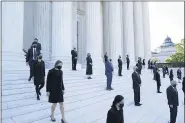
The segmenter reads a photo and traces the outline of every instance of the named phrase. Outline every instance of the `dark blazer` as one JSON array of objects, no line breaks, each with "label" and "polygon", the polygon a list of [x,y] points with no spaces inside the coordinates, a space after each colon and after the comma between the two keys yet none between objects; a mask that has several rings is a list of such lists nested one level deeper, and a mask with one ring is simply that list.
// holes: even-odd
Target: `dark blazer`
[{"label": "dark blazer", "polygon": [[160,74],[157,70],[156,74],[156,78],[157,86],[161,86]]},{"label": "dark blazer", "polygon": [[110,61],[108,61],[105,63],[105,67],[106,71],[105,69],[105,75],[112,75],[113,69],[114,71],[112,64],[111,65]]},{"label": "dark blazer", "polygon": [[120,59],[118,59],[118,66],[121,67],[122,65],[122,60]]},{"label": "dark blazer", "polygon": [[[33,58],[33,47],[32,47],[28,49],[28,52],[26,58],[26,62],[30,62],[28,63],[32,62]],[[39,54],[37,51],[37,47],[36,49],[36,56],[40,55]],[[34,60],[37,60],[37,56],[36,59]]]},{"label": "dark blazer", "polygon": [[178,92],[170,85],[167,89],[166,92],[167,93],[168,105],[179,106]]},{"label": "dark blazer", "polygon": [[108,56],[106,55],[104,55],[104,61],[106,64],[107,59],[108,61]]},{"label": "dark blazer", "polygon": [[132,74],[133,85],[133,89],[138,89],[136,88],[141,87],[139,86],[141,83],[141,79],[139,74],[134,71]]},{"label": "dark blazer", "polygon": [[131,62],[130,61],[128,57],[126,57],[126,60],[127,64]]},{"label": "dark blazer", "polygon": [[124,123],[123,110],[124,109],[122,109],[118,111],[116,108],[112,107],[108,112],[107,114],[107,118],[106,123]]},{"label": "dark blazer", "polygon": [[42,53],[40,52],[42,49],[41,44],[37,42],[34,41],[32,44],[37,44],[37,46],[36,46],[38,54]]},{"label": "dark blazer", "polygon": [[72,50],[71,51],[72,58],[73,60],[78,56],[76,51]]},{"label": "dark blazer", "polygon": [[34,61],[33,68],[33,74],[32,74],[34,77],[34,85],[38,85],[42,83],[44,83],[45,79],[44,81],[45,75],[45,65],[44,61],[38,62],[37,60],[35,63]]}]

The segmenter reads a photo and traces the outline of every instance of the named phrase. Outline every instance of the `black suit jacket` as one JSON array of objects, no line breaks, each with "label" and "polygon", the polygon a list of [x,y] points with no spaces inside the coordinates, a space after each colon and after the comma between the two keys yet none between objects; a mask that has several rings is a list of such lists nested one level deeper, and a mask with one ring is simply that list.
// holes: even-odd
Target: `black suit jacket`
[{"label": "black suit jacket", "polygon": [[36,47],[38,54],[42,53],[40,51],[42,50],[41,45],[41,44],[37,42],[33,42],[32,44],[36,44],[37,46]]},{"label": "black suit jacket", "polygon": [[138,89],[136,88],[141,87],[139,86],[141,83],[141,79],[139,74],[134,71],[132,74],[133,85],[133,89]]},{"label": "black suit jacket", "polygon": [[[28,49],[28,52],[26,56],[26,62],[30,62],[29,63],[33,60],[33,47],[32,47]],[[36,47],[36,51],[37,57],[39,54],[37,50],[37,48]],[[38,58],[34,59],[37,60],[37,59]]]},{"label": "black suit jacket", "polygon": [[76,59],[74,58],[77,57],[77,52],[76,52],[73,50],[71,50],[72,59]]},{"label": "black suit jacket", "polygon": [[123,110],[124,109],[118,110],[120,111],[116,110],[117,109],[113,107],[108,111],[107,116],[107,118],[106,123],[124,123]]},{"label": "black suit jacket", "polygon": [[127,56],[126,59],[127,64],[131,63],[130,62],[129,58]]},{"label": "black suit jacket", "polygon": [[120,59],[118,59],[118,66],[120,66],[121,68],[122,64],[122,60]]},{"label": "black suit jacket", "polygon": [[183,78],[182,87],[183,92],[185,93],[185,78]]},{"label": "black suit jacket", "polygon": [[168,105],[179,106],[178,92],[171,86],[169,86],[166,91],[167,95],[168,103]]}]

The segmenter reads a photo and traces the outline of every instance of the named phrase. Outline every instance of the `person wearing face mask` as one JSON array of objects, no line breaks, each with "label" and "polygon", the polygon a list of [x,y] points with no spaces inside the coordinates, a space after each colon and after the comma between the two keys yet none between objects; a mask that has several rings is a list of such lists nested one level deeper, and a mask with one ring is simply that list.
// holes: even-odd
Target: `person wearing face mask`
[{"label": "person wearing face mask", "polygon": [[36,44],[32,44],[32,45],[28,50],[26,57],[26,65],[29,65],[30,69],[30,75],[28,81],[30,81],[33,76],[32,73],[33,75],[33,65],[37,60],[38,56],[37,47],[36,49]]},{"label": "person wearing face mask", "polygon": [[124,97],[120,95],[117,95],[114,99],[113,103],[110,110],[109,110],[107,114],[107,118],[106,123],[124,123],[124,116],[123,112],[124,102]]},{"label": "person wearing face mask", "polygon": [[134,66],[133,70],[135,71],[132,73],[133,86],[134,94],[134,98],[135,106],[140,106],[143,104],[140,104],[140,93],[141,79],[139,73],[138,75],[138,71],[139,71],[137,66]]},{"label": "person wearing face mask", "polygon": [[166,89],[168,104],[170,109],[170,123],[176,123],[177,111],[179,104],[178,92],[176,88],[177,82],[174,80],[173,79],[170,83],[172,84]]},{"label": "person wearing face mask", "polygon": [[120,55],[119,54],[118,63],[118,76],[122,76],[122,60]]},{"label": "person wearing face mask", "polygon": [[33,65],[33,75],[34,83],[36,91],[37,96],[37,100],[40,100],[39,94],[41,97],[41,92],[40,92],[43,87],[44,87],[45,79],[45,64],[43,60],[42,59],[42,55],[41,53],[38,57],[38,59]]},{"label": "person wearing face mask", "polygon": [[93,63],[92,65],[93,62],[91,56],[90,52],[89,54],[88,52],[86,60],[87,61],[86,74],[88,79],[92,79],[91,76],[93,72],[92,73],[93,70],[92,69]]},{"label": "person wearing face mask", "polygon": [[174,76],[173,71],[171,68],[170,72],[170,76],[169,74],[170,81],[172,81]]},{"label": "person wearing face mask", "polygon": [[64,100],[63,96],[65,88],[64,89],[63,78],[63,71],[61,70],[62,66],[62,63],[59,59],[58,62],[57,60],[53,69],[49,70],[47,77],[46,89],[47,95],[49,98],[49,102],[52,103],[51,110],[51,117],[50,115],[51,121],[55,122],[57,120],[54,118],[54,114],[57,103],[61,104],[60,105],[60,109],[62,117],[61,122],[62,123],[67,123],[65,119],[64,110],[64,106],[63,104]]}]

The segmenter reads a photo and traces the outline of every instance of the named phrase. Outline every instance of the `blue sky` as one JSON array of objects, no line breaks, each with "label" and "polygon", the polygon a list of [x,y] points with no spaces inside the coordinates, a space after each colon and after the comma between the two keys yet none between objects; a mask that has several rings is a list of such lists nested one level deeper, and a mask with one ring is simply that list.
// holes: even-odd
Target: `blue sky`
[{"label": "blue sky", "polygon": [[182,2],[149,2],[150,23],[151,44],[151,49],[154,50],[154,49],[162,44],[167,35],[170,37],[171,37],[172,41],[175,43],[179,42],[183,37],[184,39],[184,3]]}]

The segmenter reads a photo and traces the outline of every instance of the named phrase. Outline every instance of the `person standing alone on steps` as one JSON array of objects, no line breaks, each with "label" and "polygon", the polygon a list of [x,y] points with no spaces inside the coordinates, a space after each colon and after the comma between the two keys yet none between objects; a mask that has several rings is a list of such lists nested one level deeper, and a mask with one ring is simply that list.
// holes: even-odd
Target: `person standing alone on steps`
[{"label": "person standing alone on steps", "polygon": [[110,61],[111,60],[107,60],[105,64],[105,70],[106,68],[105,73],[105,74],[107,78],[107,88],[105,89],[109,90],[113,90],[113,88],[111,86],[113,74],[113,67]]},{"label": "person standing alone on steps", "polygon": [[38,59],[33,65],[33,78],[34,76],[33,80],[34,78],[34,83],[36,91],[37,96],[37,100],[40,100],[39,94],[41,97],[41,90],[44,86],[45,82],[45,64],[43,60],[42,59],[42,55],[41,53],[38,57]]},{"label": "person standing alone on steps", "polygon": [[167,88],[166,93],[167,95],[168,103],[170,110],[170,123],[176,123],[177,111],[179,104],[178,92],[176,87],[177,83],[175,80],[172,80],[170,83],[172,84]]},{"label": "person standing alone on steps", "polygon": [[77,54],[76,48],[75,47],[72,51],[71,49],[72,61],[72,70],[76,70],[77,58],[78,55]]},{"label": "person standing alone on steps", "polygon": [[93,72],[92,68],[93,69],[92,67],[93,65],[92,57],[91,59],[91,55],[92,54],[88,53],[86,59],[87,63],[86,70],[87,79],[92,79],[91,76]]},{"label": "person standing alone on steps", "polygon": [[128,54],[126,57],[127,69],[128,71],[129,69],[130,60]]},{"label": "person standing alone on steps", "polygon": [[119,54],[118,63],[118,76],[122,76],[122,60],[120,55]]},{"label": "person standing alone on steps", "polygon": [[134,98],[135,106],[140,106],[143,104],[140,104],[140,92],[141,80],[140,76],[138,72],[138,67],[136,66],[135,65],[133,69],[134,71],[132,74],[133,86],[134,94]]},{"label": "person standing alone on steps", "polygon": [[49,102],[52,103],[51,112],[51,117],[50,115],[51,121],[55,122],[57,120],[54,118],[54,114],[57,103],[61,104],[60,105],[60,109],[62,117],[61,122],[62,123],[67,123],[65,119],[64,110],[64,106],[63,101],[64,103],[64,96],[63,98],[65,87],[64,89],[63,78],[63,71],[61,70],[62,66],[62,63],[59,59],[58,62],[57,60],[53,69],[49,70],[47,77],[47,81],[46,88],[47,95],[49,98]]}]

